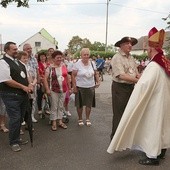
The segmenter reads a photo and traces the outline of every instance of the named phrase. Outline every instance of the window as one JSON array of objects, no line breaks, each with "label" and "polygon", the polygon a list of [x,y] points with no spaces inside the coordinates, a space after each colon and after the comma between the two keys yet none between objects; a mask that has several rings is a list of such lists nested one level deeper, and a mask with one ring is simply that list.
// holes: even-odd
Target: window
[{"label": "window", "polygon": [[35,47],[41,47],[41,42],[35,42]]}]

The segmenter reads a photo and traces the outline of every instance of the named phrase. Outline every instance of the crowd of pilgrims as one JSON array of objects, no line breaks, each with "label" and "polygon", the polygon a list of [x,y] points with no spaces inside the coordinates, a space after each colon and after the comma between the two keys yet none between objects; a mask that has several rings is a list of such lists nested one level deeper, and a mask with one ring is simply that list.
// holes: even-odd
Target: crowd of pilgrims
[{"label": "crowd of pilgrims", "polygon": [[[27,75],[29,80],[33,86],[34,87],[33,92],[29,94],[29,98],[31,105],[32,109],[31,116],[33,124],[38,122],[37,117],[37,112],[39,116],[41,119],[44,114],[44,113],[50,116],[50,100],[48,96],[47,96],[45,92],[44,81],[45,73],[50,67],[50,66],[53,62],[52,58],[52,54],[55,50],[53,48],[49,48],[47,52],[41,52],[37,54],[30,59],[29,57],[30,53],[32,56],[32,49],[31,47],[28,43],[25,47],[25,50],[21,51],[18,51],[17,58],[21,63],[25,65],[27,71]],[[67,128],[66,124],[62,122],[62,115],[71,116],[71,114],[68,109],[68,104],[70,100],[71,90],[67,85],[65,98],[63,103],[62,112],[60,117],[61,117],[58,121],[60,127],[65,129]],[[1,98],[0,99],[0,130],[6,133],[9,131],[7,127],[8,117],[6,111],[5,106]],[[65,54],[63,54],[60,52],[63,56],[62,61],[63,65],[67,67],[69,78],[70,84],[71,82],[71,69],[73,65],[73,61],[70,57]],[[24,128],[21,128],[20,133],[20,134],[24,134]],[[26,125],[26,123],[23,118],[22,125]],[[55,126],[52,130],[56,130]]]},{"label": "crowd of pilgrims", "polygon": [[[68,106],[71,99],[75,100],[75,96],[74,96],[72,87],[71,76],[73,65],[79,59],[74,59],[67,54],[68,53],[63,53],[59,50],[55,51],[53,48],[49,48],[46,53],[44,51],[37,53],[34,57],[32,54],[32,49],[29,43],[24,45],[23,51],[18,51],[17,58],[18,61],[25,65],[27,72],[28,80],[33,86],[33,92],[29,94],[29,99],[31,106],[32,111],[31,113],[32,123],[37,123],[38,122],[37,118],[43,118],[44,114],[47,114],[51,120],[49,121],[52,125],[50,130],[56,131],[58,126],[64,129],[67,129],[67,125],[63,121],[64,116],[68,117],[71,116]],[[61,83],[62,88],[58,89],[53,89],[58,92],[62,89],[64,93],[64,98],[59,98],[54,100],[58,100],[58,104],[57,108],[53,108],[53,111],[51,111],[51,99],[48,94],[50,94],[50,77],[52,73],[51,65],[54,64],[52,54],[62,56],[59,60],[58,65],[62,65],[62,70],[65,76],[64,79],[66,79],[65,84]],[[103,60],[99,55],[98,58],[92,57],[92,59],[96,65],[96,70],[100,69],[106,72],[110,75],[111,73],[111,66],[110,64],[111,58]],[[5,106],[1,98],[0,99],[0,110],[1,108],[0,117],[0,130],[6,133],[9,131],[6,125],[8,121]],[[20,130],[20,135],[24,134],[24,130],[28,128],[22,128],[27,125],[23,118],[22,122],[22,126]],[[61,79],[61,82],[63,82],[63,77],[57,79]],[[144,63],[138,65],[141,65],[144,67]],[[82,125],[82,122],[79,122],[79,125]],[[90,126],[92,122],[88,122]],[[97,66],[100,65],[100,68]],[[32,56],[31,58],[28,56]],[[101,63],[102,61],[102,67]]]},{"label": "crowd of pilgrims", "polygon": [[[17,58],[20,62],[26,66],[30,80],[34,86],[34,91],[30,95],[30,100],[32,104],[32,111],[31,115],[33,124],[38,122],[38,121],[35,116],[37,112],[40,118],[44,117],[44,113],[48,115],[50,115],[50,100],[46,94],[43,80],[45,75],[45,73],[53,62],[52,57],[52,53],[55,51],[54,48],[50,48],[46,51],[48,52],[42,52],[44,51],[38,53],[34,56],[35,60],[31,61],[28,55],[33,53],[32,52],[31,47],[28,43],[24,51],[19,51],[17,57]],[[6,133],[10,130],[6,127],[7,120],[7,116],[5,106],[1,98],[0,99],[0,130]],[[66,53],[61,54],[63,55],[62,62],[67,68],[70,84],[71,82],[71,75],[73,64],[78,60],[69,56],[66,51]],[[73,93],[67,89],[63,105],[63,111],[62,115],[65,116],[71,116],[71,114],[69,110],[68,109],[68,105],[71,98],[74,100],[74,95],[70,95]],[[107,58],[102,62],[104,63],[102,68],[104,72],[107,72],[110,76],[111,72],[111,63],[110,65],[111,58]],[[136,60],[136,62],[138,65],[139,71],[143,70],[147,64],[148,60],[144,61],[143,60],[140,62]],[[64,123],[60,122],[62,124],[61,128],[62,127],[66,129],[67,127]],[[92,57],[92,61],[96,62],[96,57]],[[21,129],[19,133],[24,134],[23,130]],[[26,124],[24,120],[23,119],[22,125]],[[43,110],[43,106],[44,108],[46,110]],[[100,58],[100,56],[97,57]],[[38,74],[38,79],[37,77]],[[54,130],[56,129],[55,127]]]}]

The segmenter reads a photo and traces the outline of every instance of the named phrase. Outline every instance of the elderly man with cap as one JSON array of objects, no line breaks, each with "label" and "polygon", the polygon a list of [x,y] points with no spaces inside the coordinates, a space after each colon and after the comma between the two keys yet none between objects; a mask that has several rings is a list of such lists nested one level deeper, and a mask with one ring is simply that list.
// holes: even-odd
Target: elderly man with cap
[{"label": "elderly man with cap", "polygon": [[137,66],[133,57],[131,56],[130,51],[132,50],[132,46],[138,43],[137,39],[130,37],[124,37],[114,45],[119,48],[118,52],[114,55],[111,61],[112,71],[112,81],[113,79],[112,86],[112,101],[113,113],[112,128],[112,132],[110,136],[111,140],[112,139],[114,135],[121,118],[128,101],[134,87],[134,84],[137,83],[139,76],[138,69],[137,71]]},{"label": "elderly man with cap", "polygon": [[114,153],[114,150],[119,151],[125,150],[127,148],[132,149],[136,149],[145,152],[146,156],[144,159],[139,160],[139,163],[143,165],[159,165],[161,159],[164,159],[165,155],[166,149],[170,147],[170,135],[169,131],[170,127],[170,114],[169,109],[170,97],[170,63],[163,54],[162,47],[164,39],[165,32],[163,29],[159,31],[155,28],[152,28],[149,33],[148,38],[148,54],[150,61],[139,80],[134,89],[125,110],[119,125],[109,147],[107,151],[110,153]]}]

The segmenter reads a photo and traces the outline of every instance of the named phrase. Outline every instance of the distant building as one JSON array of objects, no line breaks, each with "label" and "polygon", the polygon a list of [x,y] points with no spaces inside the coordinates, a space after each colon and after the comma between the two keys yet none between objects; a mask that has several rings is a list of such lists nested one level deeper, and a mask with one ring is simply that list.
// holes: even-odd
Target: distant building
[{"label": "distant building", "polygon": [[[138,43],[137,44],[133,46],[131,53],[131,54],[140,55],[146,52],[147,52],[147,47],[148,43],[147,45],[148,40],[148,36],[142,36],[142,37],[138,39]],[[170,31],[167,31],[165,34],[165,41],[163,47],[164,51],[166,47],[170,46]]]},{"label": "distant building", "polygon": [[4,44],[0,44],[0,58],[3,56],[4,52]]},{"label": "distant building", "polygon": [[29,43],[31,45],[32,49],[32,50],[34,54],[41,50],[45,50],[49,48],[59,49],[58,48],[58,43],[53,36],[51,36],[43,27],[41,30],[29,38],[19,45],[19,49],[22,50],[23,50],[23,45],[27,43]]}]

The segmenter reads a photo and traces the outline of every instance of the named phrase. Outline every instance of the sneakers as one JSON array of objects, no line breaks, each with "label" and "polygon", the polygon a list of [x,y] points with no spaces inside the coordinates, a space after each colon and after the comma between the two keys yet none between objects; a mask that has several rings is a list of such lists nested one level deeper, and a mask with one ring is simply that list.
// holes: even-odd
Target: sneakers
[{"label": "sneakers", "polygon": [[24,135],[24,132],[21,128],[20,131],[20,135]]},{"label": "sneakers", "polygon": [[20,145],[26,145],[28,142],[28,140],[24,140],[20,139],[19,144]]},{"label": "sneakers", "polygon": [[33,123],[37,123],[38,122],[34,117],[33,115],[32,117],[32,121]]},{"label": "sneakers", "polygon": [[26,122],[24,121],[20,124],[23,126],[27,125],[26,124]]},{"label": "sneakers", "polygon": [[68,111],[66,111],[67,116],[71,116],[71,113]]},{"label": "sneakers", "polygon": [[20,144],[15,144],[11,145],[11,147],[12,151],[17,152],[21,151],[21,149],[19,145]]}]

